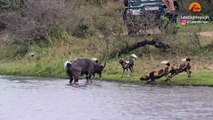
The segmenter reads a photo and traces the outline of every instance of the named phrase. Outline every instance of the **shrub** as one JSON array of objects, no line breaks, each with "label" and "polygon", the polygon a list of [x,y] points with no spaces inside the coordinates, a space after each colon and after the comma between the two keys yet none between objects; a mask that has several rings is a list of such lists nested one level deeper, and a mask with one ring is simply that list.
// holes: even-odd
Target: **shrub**
[{"label": "shrub", "polygon": [[86,24],[82,19],[77,26],[75,28],[72,33],[73,36],[80,37],[84,37],[94,35],[94,33],[90,28],[88,24]]},{"label": "shrub", "polygon": [[66,13],[65,0],[25,0],[24,4],[26,4],[24,6],[17,10],[10,12],[12,11],[7,11],[3,13],[0,14],[0,23],[6,24],[7,26],[7,30],[11,31],[12,33],[16,35],[17,38],[29,39],[33,39],[38,40],[45,38],[54,28],[55,25],[62,24],[59,19],[59,18],[63,18],[67,12]]},{"label": "shrub", "polygon": [[15,50],[15,56],[20,56],[18,55],[23,56],[28,52],[29,48],[29,47],[26,41],[22,40],[15,40],[14,44]]}]

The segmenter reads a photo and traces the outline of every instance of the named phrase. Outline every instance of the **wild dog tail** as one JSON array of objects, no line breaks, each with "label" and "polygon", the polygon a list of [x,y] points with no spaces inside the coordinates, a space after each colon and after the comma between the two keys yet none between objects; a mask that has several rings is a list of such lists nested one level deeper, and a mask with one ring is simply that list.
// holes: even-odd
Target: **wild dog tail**
[{"label": "wild dog tail", "polygon": [[166,60],[164,61],[162,61],[161,64],[163,64],[167,66],[170,66],[170,62]]},{"label": "wild dog tail", "polygon": [[91,60],[97,63],[99,62],[97,58],[92,58]]},{"label": "wild dog tail", "polygon": [[139,58],[134,54],[131,54],[131,57],[135,59]]},{"label": "wild dog tail", "polygon": [[71,62],[69,61],[65,61],[64,66],[65,69],[67,69],[71,66]]}]

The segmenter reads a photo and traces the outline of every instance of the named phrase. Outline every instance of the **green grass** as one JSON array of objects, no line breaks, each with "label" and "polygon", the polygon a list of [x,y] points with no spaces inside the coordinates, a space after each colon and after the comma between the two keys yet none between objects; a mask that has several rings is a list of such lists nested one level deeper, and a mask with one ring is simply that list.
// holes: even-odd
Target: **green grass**
[{"label": "green grass", "polygon": [[[197,72],[193,72],[192,77],[188,79],[186,73],[182,73],[175,77],[171,79],[170,85],[183,86],[213,86],[213,72],[207,71],[201,71]],[[138,75],[131,76],[129,79],[127,76],[122,78],[120,74],[114,75],[105,75],[107,74],[103,75],[103,79],[106,80],[112,81],[125,82],[129,83],[144,84],[147,82],[145,81],[141,81],[140,82],[139,77],[142,77]],[[169,84],[165,82],[165,78],[164,77],[160,79],[155,80],[158,85],[165,85]]]},{"label": "green grass", "polygon": [[36,62],[32,60],[33,61],[20,60],[12,61],[8,63],[2,63],[0,66],[0,72],[1,74],[12,75],[16,75],[33,76],[50,77],[62,77],[66,76],[66,74],[63,69],[62,70],[64,60],[53,60],[49,59],[45,58],[47,59],[43,59]]},{"label": "green grass", "polygon": [[[107,61],[107,65],[103,73],[103,79],[106,80],[124,82],[140,84],[145,84],[145,81],[140,81],[139,78],[153,70],[157,70],[165,66],[159,64],[164,60],[168,60],[174,63],[180,64],[180,60],[184,57],[189,55],[193,57],[193,63],[196,67],[192,67],[193,75],[192,73],[192,78],[188,79],[185,72],[179,75],[174,77],[171,81],[171,85],[194,85],[213,86],[213,71],[212,67],[208,68],[212,63],[213,55],[211,51],[212,49],[203,49],[197,48],[190,44],[190,40],[189,40],[183,35],[179,35],[175,42],[182,45],[177,47],[183,51],[180,55],[174,54],[170,51],[166,52],[150,46],[143,48],[138,49],[132,52],[132,53],[136,53],[139,57],[135,62],[135,70],[134,74],[129,79],[126,72],[121,79],[122,71],[121,65],[117,62],[121,58],[128,58],[130,53],[114,59],[110,59]],[[29,52],[34,52],[36,56],[32,57],[27,54],[23,57],[17,57],[10,59],[4,56],[0,62],[0,74],[9,75],[47,77],[68,78],[63,65],[66,60],[72,60],[78,57],[90,57],[88,58],[96,57],[100,59],[102,55],[106,52],[105,43],[103,40],[100,40],[95,37],[87,38],[83,39],[75,38],[66,34],[62,40],[52,40],[51,46],[47,47],[41,47],[34,45],[29,46],[30,50]],[[123,40],[119,41],[114,38],[109,42],[114,43],[109,45],[110,50],[118,49],[119,45],[124,46]],[[207,37],[203,37],[201,42],[204,46],[211,45],[211,38]],[[166,78],[162,78],[159,80],[157,80],[157,84],[166,84],[164,80]],[[133,44],[131,43],[137,42],[131,38],[127,39],[123,38],[129,43]],[[8,51],[1,52],[5,54],[11,51],[7,49]],[[190,48],[186,51],[187,46]],[[50,38],[50,40],[54,38]]]},{"label": "green grass", "polygon": [[[194,58],[192,63],[198,66],[192,67],[192,78],[188,79],[185,72],[179,75],[174,77],[171,81],[171,85],[188,85],[213,86],[213,69],[208,67],[213,64],[211,63],[213,54],[208,50],[212,49],[201,49],[194,47],[190,44],[190,40],[184,35],[179,35],[173,43],[181,44],[181,46],[177,46],[184,52],[179,55],[173,54],[171,50],[166,53],[163,51],[151,46],[146,46],[148,47],[138,49],[132,52],[136,53],[139,57],[135,62],[135,70],[134,74],[129,79],[126,72],[121,79],[122,71],[121,65],[117,62],[121,58],[127,59],[131,53],[122,56],[118,58],[108,60],[107,65],[102,75],[104,80],[113,81],[133,83],[140,84],[145,84],[145,81],[140,81],[139,78],[153,70],[157,70],[165,66],[159,64],[164,60],[168,60],[174,63],[180,64],[180,60],[184,57],[189,55]],[[63,65],[66,60],[72,60],[78,57],[87,57],[91,58],[94,57],[101,58],[102,54],[106,52],[105,43],[103,40],[100,40],[95,37],[81,39],[70,36],[65,34],[63,40],[52,40],[53,38],[49,39],[53,41],[49,47],[41,47],[34,45],[29,46],[30,50],[29,52],[34,52],[36,56],[32,57],[26,54],[24,57],[17,57],[10,59],[4,56],[0,62],[0,74],[8,75],[29,76],[43,77],[68,78]],[[114,38],[109,42],[114,43],[109,45],[110,50],[118,49],[120,46],[124,46],[123,39],[119,41]],[[202,37],[201,42],[203,46],[211,45],[211,38],[207,37]],[[162,79],[156,80],[158,85],[166,85],[165,78],[160,78]],[[131,44],[135,42],[133,38],[126,39],[124,35],[124,39]],[[11,52],[10,50],[1,52],[6,55],[7,52]],[[190,48],[186,51],[190,53],[185,52],[187,47]]]},{"label": "green grass", "polygon": [[194,72],[193,71],[192,76],[191,78],[187,78],[186,75],[186,73],[183,73],[178,76],[174,77],[174,79],[172,79],[172,84],[177,85],[192,85],[197,86],[201,85],[206,86],[213,86],[213,71],[200,71],[198,72]]},{"label": "green grass", "polygon": [[[25,59],[6,62],[0,64],[0,74],[9,75],[28,76],[45,77],[64,78],[68,78],[68,77],[63,66],[65,59],[61,58],[62,59],[57,59],[49,57],[44,58],[37,60],[35,59],[37,58],[30,58],[26,57]],[[121,77],[122,73],[122,69],[120,65],[117,61],[117,59],[108,62],[102,76],[103,80],[130,83],[141,84],[145,84],[145,81],[140,81],[139,78],[149,71],[154,68],[148,68],[149,64],[155,60],[151,60],[139,59],[136,61],[135,72],[129,79],[126,72],[122,78]],[[174,77],[171,81],[171,85],[178,85],[183,86],[187,85],[200,86],[213,86],[213,71],[201,71],[193,70],[192,77],[188,79],[186,73],[182,73]],[[156,80],[158,85],[166,85],[165,78],[163,77],[162,79]],[[157,59],[155,64],[159,63]],[[97,80],[98,78],[98,74],[96,78]],[[157,68],[161,67],[162,66],[158,66]]]}]

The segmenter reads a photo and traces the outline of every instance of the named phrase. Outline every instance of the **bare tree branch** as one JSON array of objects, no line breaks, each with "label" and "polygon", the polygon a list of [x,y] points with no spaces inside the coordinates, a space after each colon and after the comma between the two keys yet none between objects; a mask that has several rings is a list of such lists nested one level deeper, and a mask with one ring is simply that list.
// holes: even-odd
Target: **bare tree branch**
[{"label": "bare tree branch", "polygon": [[160,48],[167,49],[171,47],[167,44],[160,41],[158,40],[160,39],[154,39],[152,40],[143,40],[139,42],[132,44],[134,45],[127,46],[123,48],[118,51],[113,51],[110,55],[110,57],[114,57],[121,56],[123,54],[125,54],[129,52],[138,48],[143,47],[147,45],[151,45],[157,48]]}]

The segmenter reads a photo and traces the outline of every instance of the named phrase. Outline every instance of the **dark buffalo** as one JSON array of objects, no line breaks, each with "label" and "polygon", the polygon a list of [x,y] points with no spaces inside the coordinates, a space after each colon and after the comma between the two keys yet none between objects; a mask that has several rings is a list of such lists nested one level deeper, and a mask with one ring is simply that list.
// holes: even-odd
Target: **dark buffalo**
[{"label": "dark buffalo", "polygon": [[[70,83],[69,81],[70,85],[74,79],[74,84],[78,84],[77,83],[79,79],[80,75],[84,75],[85,73],[87,81],[87,82],[91,81],[91,77],[95,72],[95,70],[97,74],[98,72],[99,74],[98,68],[102,68],[102,65],[100,64],[98,64],[92,61],[91,59],[87,58],[78,58],[73,61],[72,62],[68,61],[65,62],[64,67],[66,68],[67,74],[68,74],[70,78]],[[103,71],[102,69],[101,73]]]}]

